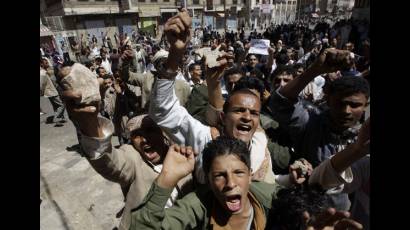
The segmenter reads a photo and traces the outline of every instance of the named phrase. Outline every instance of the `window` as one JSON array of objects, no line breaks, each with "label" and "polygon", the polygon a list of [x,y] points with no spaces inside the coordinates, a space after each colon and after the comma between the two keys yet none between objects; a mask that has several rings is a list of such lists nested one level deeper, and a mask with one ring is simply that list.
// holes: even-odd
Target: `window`
[{"label": "window", "polygon": [[232,2],[233,4],[237,4],[239,2],[236,0],[232,0]]},{"label": "window", "polygon": [[138,2],[145,2],[145,0],[138,0]]},{"label": "window", "polygon": [[157,2],[157,0],[151,0],[151,2]]},{"label": "window", "polygon": [[163,0],[163,2],[169,2],[169,0]]},{"label": "window", "polygon": [[193,0],[193,4],[197,5],[201,4],[199,2],[199,0]]},{"label": "window", "polygon": [[96,1],[105,2],[105,0],[94,0]]}]

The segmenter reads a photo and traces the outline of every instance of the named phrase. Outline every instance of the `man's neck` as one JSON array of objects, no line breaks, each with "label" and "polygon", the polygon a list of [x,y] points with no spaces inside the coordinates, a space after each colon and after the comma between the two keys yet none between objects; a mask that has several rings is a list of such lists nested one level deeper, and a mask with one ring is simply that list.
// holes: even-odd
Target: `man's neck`
[{"label": "man's neck", "polygon": [[192,82],[195,84],[200,84],[201,82],[201,80],[196,78],[193,78],[191,77]]}]

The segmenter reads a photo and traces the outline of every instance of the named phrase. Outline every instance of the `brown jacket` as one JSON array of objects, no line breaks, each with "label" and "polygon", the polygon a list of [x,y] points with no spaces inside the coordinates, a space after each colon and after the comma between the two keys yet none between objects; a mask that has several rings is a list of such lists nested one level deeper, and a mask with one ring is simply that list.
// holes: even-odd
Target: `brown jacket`
[{"label": "brown jacket", "polygon": [[[104,138],[93,138],[82,135],[81,144],[89,162],[96,171],[106,179],[120,184],[125,198],[125,205],[123,215],[119,227],[120,230],[129,229],[130,223],[130,213],[131,209],[135,208],[141,203],[148,192],[153,182],[157,177],[159,173],[155,171],[152,165],[143,160],[139,152],[131,145],[124,144],[118,149],[113,148],[111,142],[111,138],[113,131],[113,125],[107,118],[98,117],[106,135]],[[179,197],[192,191],[192,177],[189,175],[178,183]]]},{"label": "brown jacket", "polygon": [[115,133],[117,136],[122,135],[123,137],[127,137],[125,133],[125,128],[128,121],[131,117],[141,114],[142,112],[140,108],[141,102],[140,91],[139,87],[128,84],[122,95],[118,95],[115,90],[112,86],[106,90],[104,98],[104,111],[107,113],[114,124]]}]

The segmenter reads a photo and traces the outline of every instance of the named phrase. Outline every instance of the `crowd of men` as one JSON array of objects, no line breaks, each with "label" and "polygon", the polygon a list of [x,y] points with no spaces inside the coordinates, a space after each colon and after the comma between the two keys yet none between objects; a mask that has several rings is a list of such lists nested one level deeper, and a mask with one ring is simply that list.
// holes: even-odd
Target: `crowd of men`
[{"label": "crowd of men", "polygon": [[[365,112],[370,100],[370,41],[366,23],[361,21],[341,21],[331,27],[325,23],[320,23],[313,29],[301,24],[270,26],[262,35],[253,30],[247,38],[243,29],[221,35],[213,31],[190,29],[191,18],[185,9],[166,22],[161,41],[141,35],[131,39],[125,35],[118,39],[118,49],[104,42],[82,40],[77,46],[76,61],[87,67],[98,79],[101,101],[91,104],[77,104],[82,94],[61,86],[60,81],[71,72],[74,62],[61,57],[40,55],[40,96],[47,96],[54,107],[56,124],[60,126],[65,122],[64,113],[65,108],[76,129],[81,152],[95,170],[105,178],[120,185],[125,198],[125,205],[119,229],[324,229],[329,226],[338,229],[369,229],[370,119]],[[269,39],[268,55],[250,54],[251,39]],[[121,145],[113,148],[111,140],[115,135]]]}]

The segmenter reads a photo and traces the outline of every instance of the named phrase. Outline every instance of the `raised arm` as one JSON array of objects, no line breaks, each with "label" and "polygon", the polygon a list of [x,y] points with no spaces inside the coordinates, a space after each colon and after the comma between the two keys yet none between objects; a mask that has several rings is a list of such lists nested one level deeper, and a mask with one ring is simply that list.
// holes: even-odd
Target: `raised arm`
[{"label": "raised arm", "polygon": [[317,167],[313,171],[311,176],[309,179],[309,183],[312,184],[316,183],[320,184],[323,188],[327,189],[341,185],[350,183],[356,180],[354,178],[355,176],[350,168],[353,164],[361,159],[368,154],[369,147],[370,143],[370,117],[363,125],[359,131],[358,140],[354,143],[348,146],[342,151],[335,154],[332,158],[327,160],[323,162]]},{"label": "raised arm", "polygon": [[191,193],[175,203],[173,207],[164,210],[165,203],[178,181],[193,171],[195,163],[195,158],[194,153],[191,147],[184,147],[173,144],[169,150],[164,161],[163,168],[157,179],[153,184],[149,192],[141,205],[132,211],[131,225],[130,229],[195,229],[197,228],[202,229],[205,224],[203,220],[205,215],[205,209],[198,198],[195,193]]},{"label": "raised arm", "polygon": [[299,77],[291,81],[285,86],[280,89],[279,92],[282,96],[291,100],[296,100],[299,94],[306,86],[310,82],[317,76],[324,73],[334,72],[345,67],[345,66],[349,66],[352,61],[350,57],[350,52],[348,51],[332,49],[327,49],[322,52],[311,66]]},{"label": "raised arm", "polygon": [[205,144],[211,139],[209,127],[204,125],[189,114],[184,107],[180,105],[175,93],[175,78],[177,74],[178,66],[182,59],[189,41],[191,18],[185,9],[177,15],[169,19],[166,24],[164,31],[171,46],[168,58],[164,65],[158,69],[158,75],[151,92],[149,114],[152,119],[177,143],[192,146],[197,152],[201,152]]},{"label": "raised arm", "polygon": [[221,86],[221,79],[224,73],[225,68],[226,68],[228,63],[226,58],[233,58],[232,56],[226,53],[222,53],[216,60],[209,60],[213,57],[205,57],[205,70],[208,93],[209,100],[209,104],[218,110],[222,110],[223,105],[224,103],[224,99],[222,95]]},{"label": "raised arm", "polygon": [[135,157],[123,148],[117,149],[112,148],[111,139],[114,130],[113,125],[108,119],[97,116],[99,109],[99,102],[89,105],[78,105],[74,102],[80,98],[81,98],[81,94],[66,89],[63,92],[63,97],[71,120],[78,125],[81,136],[80,143],[87,159],[95,170],[105,178],[111,181],[119,183],[125,189],[134,180],[136,163],[135,162]]}]

